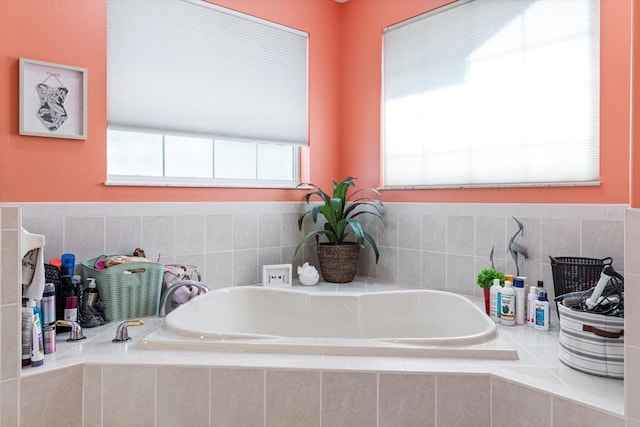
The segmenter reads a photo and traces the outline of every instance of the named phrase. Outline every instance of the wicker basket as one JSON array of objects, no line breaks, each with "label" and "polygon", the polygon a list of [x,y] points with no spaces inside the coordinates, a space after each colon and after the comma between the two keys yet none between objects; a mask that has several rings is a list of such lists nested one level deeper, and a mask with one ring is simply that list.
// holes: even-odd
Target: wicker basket
[{"label": "wicker basket", "polygon": [[318,243],[317,248],[318,261],[323,279],[327,282],[336,283],[344,283],[351,282],[354,278],[357,270],[359,255],[359,245],[356,243],[346,243],[338,245],[326,243]]},{"label": "wicker basket", "polygon": [[573,292],[585,291],[595,286],[599,280],[603,269],[607,265],[611,265],[613,259],[609,257],[603,259],[572,257],[550,257],[555,295],[556,297],[562,295]]},{"label": "wicker basket", "polygon": [[102,257],[85,260],[82,265],[85,279],[89,277],[95,278],[101,301],[106,302],[105,316],[107,321],[116,321],[148,316],[154,316],[158,314],[159,303],[163,276],[163,263],[147,262],[124,263],[101,270],[94,269],[95,262]]}]

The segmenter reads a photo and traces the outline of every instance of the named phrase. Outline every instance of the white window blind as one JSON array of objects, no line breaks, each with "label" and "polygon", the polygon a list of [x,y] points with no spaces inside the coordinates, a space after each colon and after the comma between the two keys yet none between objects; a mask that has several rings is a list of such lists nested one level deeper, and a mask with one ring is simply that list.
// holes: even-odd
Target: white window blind
[{"label": "white window blind", "polygon": [[384,125],[384,177],[386,186],[566,185],[595,183],[599,180],[599,2],[590,0],[472,0],[460,1],[388,28],[384,33],[384,76],[383,103]]},{"label": "white window blind", "polygon": [[241,140],[255,140],[291,144],[306,144],[308,137],[307,80],[307,34],[293,29],[218,7],[203,1],[176,0],[168,1],[138,0],[134,1],[108,0],[108,119],[110,128],[176,134],[213,136]]}]

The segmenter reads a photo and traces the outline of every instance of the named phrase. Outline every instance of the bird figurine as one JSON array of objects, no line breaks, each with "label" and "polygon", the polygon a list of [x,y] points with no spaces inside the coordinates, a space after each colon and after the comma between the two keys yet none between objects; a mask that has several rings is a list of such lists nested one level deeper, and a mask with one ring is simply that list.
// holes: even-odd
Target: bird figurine
[{"label": "bird figurine", "polygon": [[508,245],[508,251],[511,255],[514,260],[516,267],[516,273],[519,277],[520,273],[519,274],[518,256],[520,255],[526,260],[528,259],[528,255],[526,249],[521,245],[514,242],[518,235],[524,235],[524,227],[522,223],[516,218],[512,217],[518,225],[518,229],[511,239]]}]

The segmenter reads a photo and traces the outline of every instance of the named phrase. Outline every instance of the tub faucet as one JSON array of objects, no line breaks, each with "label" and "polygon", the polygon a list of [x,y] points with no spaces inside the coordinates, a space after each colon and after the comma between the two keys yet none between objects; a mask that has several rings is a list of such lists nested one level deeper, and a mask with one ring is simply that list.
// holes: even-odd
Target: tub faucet
[{"label": "tub faucet", "polygon": [[200,294],[208,293],[209,289],[206,286],[199,282],[191,280],[183,280],[167,288],[163,295],[162,294],[159,310],[159,317],[164,317],[168,314],[173,310],[172,303],[172,298],[175,292],[180,288],[187,286],[192,286],[198,289]]},{"label": "tub faucet", "polygon": [[79,323],[75,321],[67,320],[57,320],[56,323],[57,326],[62,326],[71,327],[70,336],[67,340],[69,342],[80,341],[78,340],[86,339],[86,336],[83,335],[82,329]]},{"label": "tub faucet", "polygon": [[131,340],[128,334],[128,326],[143,326],[144,322],[141,320],[129,320],[123,322],[119,324],[117,328],[115,338],[111,341],[115,343],[125,342]]}]

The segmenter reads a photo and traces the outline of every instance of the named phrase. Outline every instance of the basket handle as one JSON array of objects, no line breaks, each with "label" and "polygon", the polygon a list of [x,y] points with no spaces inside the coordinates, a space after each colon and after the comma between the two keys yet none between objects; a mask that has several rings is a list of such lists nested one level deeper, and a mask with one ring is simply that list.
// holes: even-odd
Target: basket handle
[{"label": "basket handle", "polygon": [[618,332],[613,332],[607,331],[588,325],[583,325],[582,331],[587,332],[591,332],[596,335],[605,338],[619,338],[623,336],[624,334],[624,330],[622,330]]}]

